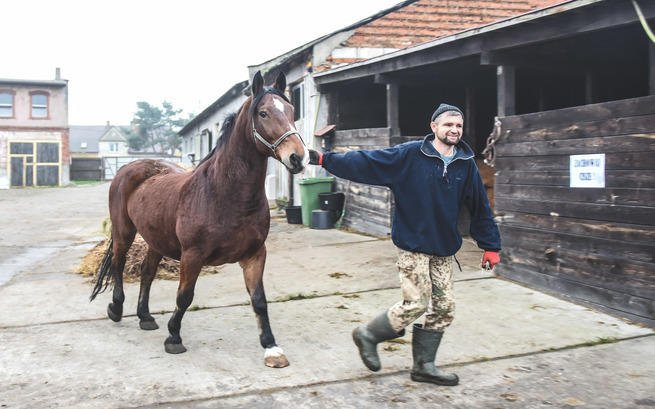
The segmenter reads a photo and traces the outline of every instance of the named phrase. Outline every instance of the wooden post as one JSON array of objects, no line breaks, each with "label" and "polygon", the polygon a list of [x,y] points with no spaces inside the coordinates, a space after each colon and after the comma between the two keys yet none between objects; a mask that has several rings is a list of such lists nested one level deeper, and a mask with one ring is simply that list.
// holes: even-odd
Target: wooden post
[{"label": "wooden post", "polygon": [[497,99],[498,107],[497,111],[499,117],[503,117],[513,115],[516,113],[515,104],[515,66],[499,65],[497,68]]},{"label": "wooden post", "polygon": [[655,44],[649,41],[649,95],[655,95]]},{"label": "wooden post", "polygon": [[399,117],[399,87],[397,83],[386,83],[386,94],[387,116],[387,126],[390,130],[392,136],[400,136]]}]

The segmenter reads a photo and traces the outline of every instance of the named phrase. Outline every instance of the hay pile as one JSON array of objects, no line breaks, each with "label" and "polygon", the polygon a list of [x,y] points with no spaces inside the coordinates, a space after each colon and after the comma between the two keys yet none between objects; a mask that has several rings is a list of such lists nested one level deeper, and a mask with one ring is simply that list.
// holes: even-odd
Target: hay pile
[{"label": "hay pile", "polygon": [[[128,253],[123,276],[125,282],[140,282],[140,265],[147,252],[148,246],[141,236],[137,235]],[[105,239],[100,242],[92,249],[87,253],[76,272],[84,276],[93,277],[94,283],[96,273],[108,246],[108,240]],[[177,280],[179,277],[179,261],[164,256],[157,268],[156,278],[170,280]],[[206,266],[202,270],[200,275],[209,274],[215,274],[221,272],[221,267]]]}]

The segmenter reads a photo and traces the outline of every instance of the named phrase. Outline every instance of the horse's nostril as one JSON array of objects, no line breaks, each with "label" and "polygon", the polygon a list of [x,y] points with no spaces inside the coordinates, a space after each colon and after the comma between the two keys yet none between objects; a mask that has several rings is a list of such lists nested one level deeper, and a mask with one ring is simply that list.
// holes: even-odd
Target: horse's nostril
[{"label": "horse's nostril", "polygon": [[298,155],[294,153],[293,152],[290,156],[290,161],[293,167],[296,168],[300,167],[302,164],[302,158]]}]

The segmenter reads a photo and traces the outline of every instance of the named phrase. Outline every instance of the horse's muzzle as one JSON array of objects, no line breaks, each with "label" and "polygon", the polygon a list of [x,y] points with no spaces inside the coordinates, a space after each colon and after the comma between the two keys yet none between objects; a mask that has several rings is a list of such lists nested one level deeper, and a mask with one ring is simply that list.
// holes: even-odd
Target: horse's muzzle
[{"label": "horse's muzzle", "polygon": [[289,170],[291,173],[296,174],[304,170],[305,167],[303,163],[303,157],[295,153],[292,153],[289,158],[289,163],[290,161],[291,167],[290,166]]}]

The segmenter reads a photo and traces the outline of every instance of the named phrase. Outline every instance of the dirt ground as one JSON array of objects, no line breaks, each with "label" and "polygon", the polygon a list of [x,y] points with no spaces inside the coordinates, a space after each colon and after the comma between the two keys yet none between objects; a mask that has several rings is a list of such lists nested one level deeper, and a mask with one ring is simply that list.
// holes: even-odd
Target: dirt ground
[{"label": "dirt ground", "polygon": [[264,282],[273,332],[292,365],[281,370],[265,367],[258,329],[238,265],[225,265],[220,272],[199,278],[192,306],[184,317],[181,334],[188,352],[174,356],[164,352],[166,325],[175,306],[176,280],[155,280],[149,304],[160,329],[141,331],[135,314],[139,283],[127,283],[124,320],[114,324],[106,315],[109,291],[88,302],[92,286],[89,278],[73,273],[84,257],[102,238],[102,220],[107,217],[106,202],[108,184],[75,188],[0,191],[0,214],[5,215],[0,241],[0,407],[7,408],[313,408],[567,408],[639,408],[655,406],[655,331],[496,277],[478,268],[480,251],[468,240],[458,255],[464,271],[455,271],[456,320],[446,333],[437,357],[442,370],[460,374],[461,384],[453,388],[411,382],[409,374],[412,363],[411,330],[396,342],[382,344],[379,349],[384,369],[374,374],[362,365],[349,333],[400,299],[394,247],[390,241],[336,230],[313,230],[276,219],[271,230]]}]

